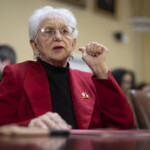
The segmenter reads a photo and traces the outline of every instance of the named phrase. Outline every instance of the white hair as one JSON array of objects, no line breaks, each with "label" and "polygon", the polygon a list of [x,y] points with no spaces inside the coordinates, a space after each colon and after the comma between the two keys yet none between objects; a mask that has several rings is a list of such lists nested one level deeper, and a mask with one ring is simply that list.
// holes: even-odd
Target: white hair
[{"label": "white hair", "polygon": [[69,25],[75,28],[75,30],[73,34],[73,38],[77,38],[78,35],[77,24],[76,20],[74,16],[71,11],[67,10],[69,9],[59,8],[54,8],[50,6],[46,6],[41,8],[40,8],[34,11],[32,15],[29,20],[29,35],[30,39],[35,39],[39,28],[41,23],[44,19],[49,18],[55,17],[59,15],[61,18],[65,19],[66,22],[67,20],[68,25]]}]

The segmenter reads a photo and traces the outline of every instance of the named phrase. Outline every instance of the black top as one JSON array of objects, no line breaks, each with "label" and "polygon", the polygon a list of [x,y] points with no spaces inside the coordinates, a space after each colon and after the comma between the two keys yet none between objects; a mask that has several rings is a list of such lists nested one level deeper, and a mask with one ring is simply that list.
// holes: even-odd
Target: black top
[{"label": "black top", "polygon": [[49,64],[41,60],[40,60],[46,72],[48,79],[50,90],[51,100],[52,104],[53,112],[57,112],[67,123],[71,125],[73,129],[77,129],[77,126],[74,111],[71,94],[69,82],[68,77],[69,68],[69,64],[68,62],[66,68],[61,67],[57,67]]}]

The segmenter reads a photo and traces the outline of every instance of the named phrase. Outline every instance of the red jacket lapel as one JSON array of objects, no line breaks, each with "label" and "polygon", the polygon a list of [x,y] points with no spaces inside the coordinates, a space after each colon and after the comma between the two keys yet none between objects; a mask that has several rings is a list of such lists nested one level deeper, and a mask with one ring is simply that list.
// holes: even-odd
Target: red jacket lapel
[{"label": "red jacket lapel", "polygon": [[[94,107],[95,101],[95,97],[91,89],[90,88],[88,83],[86,83],[86,77],[80,75],[80,72],[75,71],[71,69],[69,71],[69,79],[71,91],[72,97],[74,108],[75,115],[78,128],[83,129],[87,129],[90,123]],[[88,98],[83,98],[83,97],[82,93],[84,92],[90,97]],[[87,82],[89,82],[88,80]],[[90,76],[89,77],[90,79]]]},{"label": "red jacket lapel", "polygon": [[44,69],[40,63],[41,62],[35,62],[30,68],[27,75],[25,79],[24,85],[25,91],[27,95],[29,101],[31,105],[33,112],[35,114],[35,118],[36,117],[49,111],[52,111],[52,107],[50,93],[48,81],[45,70]]}]

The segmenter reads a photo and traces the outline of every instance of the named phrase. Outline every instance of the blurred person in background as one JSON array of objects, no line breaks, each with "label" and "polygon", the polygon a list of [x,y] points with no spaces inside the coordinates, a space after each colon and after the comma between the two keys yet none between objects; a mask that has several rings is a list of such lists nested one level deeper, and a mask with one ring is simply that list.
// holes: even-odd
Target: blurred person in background
[{"label": "blurred person in background", "polygon": [[126,95],[128,91],[128,90],[136,88],[135,87],[135,77],[133,72],[126,69],[115,69],[111,71],[112,74],[119,85],[125,94]]},{"label": "blurred person in background", "polygon": [[130,97],[129,90],[136,88],[135,87],[135,76],[133,72],[129,70],[120,68],[116,69],[115,69],[111,71],[112,74],[119,85],[126,96],[128,101],[132,108],[134,113],[135,124],[135,128],[138,128],[138,123],[136,115],[134,106],[132,101]]},{"label": "blurred person in background", "polygon": [[2,73],[5,67],[6,66],[11,64],[15,64],[16,62],[16,56],[15,52],[13,48],[7,45],[0,45],[0,82],[2,79]]}]

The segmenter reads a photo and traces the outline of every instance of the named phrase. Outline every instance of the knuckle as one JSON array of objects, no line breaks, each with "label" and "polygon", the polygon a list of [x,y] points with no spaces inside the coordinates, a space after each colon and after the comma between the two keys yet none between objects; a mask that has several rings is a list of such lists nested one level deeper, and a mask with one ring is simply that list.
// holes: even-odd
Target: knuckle
[{"label": "knuckle", "polygon": [[54,118],[55,117],[59,117],[59,114],[57,113],[53,113]]},{"label": "knuckle", "polygon": [[47,112],[46,115],[51,115],[51,112]]},{"label": "knuckle", "polygon": [[30,127],[36,126],[38,124],[39,120],[37,119],[33,119],[35,120],[31,120],[31,122],[29,124]]},{"label": "knuckle", "polygon": [[47,120],[47,116],[41,116],[43,117],[39,118],[39,121],[43,121]]},{"label": "knuckle", "polygon": [[47,117],[51,117],[52,113],[53,112],[48,112],[43,115],[43,116]]},{"label": "knuckle", "polygon": [[39,118],[38,118],[34,120],[34,124],[36,124],[40,121],[42,120]]},{"label": "knuckle", "polygon": [[108,52],[109,51],[107,47],[102,48],[106,51],[104,52]]}]

